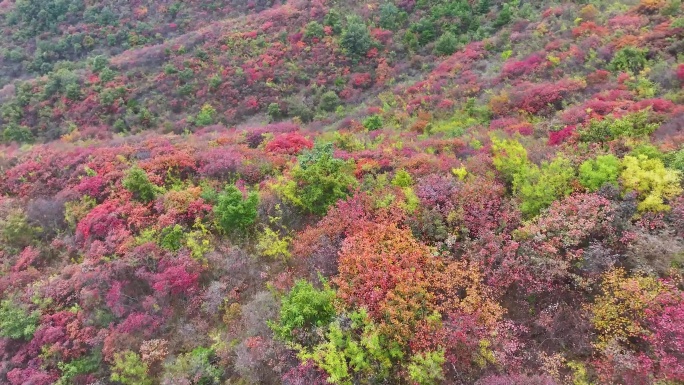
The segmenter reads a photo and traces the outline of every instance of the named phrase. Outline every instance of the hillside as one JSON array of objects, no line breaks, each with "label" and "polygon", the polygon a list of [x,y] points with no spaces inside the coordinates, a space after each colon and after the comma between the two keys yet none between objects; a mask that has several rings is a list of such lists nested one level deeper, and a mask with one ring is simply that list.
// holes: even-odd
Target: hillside
[{"label": "hillside", "polygon": [[352,0],[225,1],[3,0],[0,9],[0,174],[0,383],[18,385],[411,384],[543,385],[580,384],[665,385],[684,383],[684,9],[681,0],[597,1],[400,0],[363,2]]}]

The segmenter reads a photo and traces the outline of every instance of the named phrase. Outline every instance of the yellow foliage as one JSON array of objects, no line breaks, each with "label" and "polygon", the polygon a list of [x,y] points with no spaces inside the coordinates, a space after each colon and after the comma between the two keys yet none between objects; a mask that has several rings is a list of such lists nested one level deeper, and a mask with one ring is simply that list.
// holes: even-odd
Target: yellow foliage
[{"label": "yellow foliage", "polygon": [[201,261],[204,259],[204,255],[212,250],[212,247],[209,238],[210,235],[208,230],[198,218],[193,226],[194,230],[187,234],[186,241],[186,245],[190,250],[192,258]]},{"label": "yellow foliage", "polygon": [[452,173],[456,176],[462,181],[464,180],[468,173],[465,167],[463,166],[459,168],[452,168]]},{"label": "yellow foliage", "polygon": [[602,283],[602,294],[597,297],[591,309],[593,326],[598,330],[598,340],[596,345],[599,349],[603,349],[610,345],[613,341],[626,342],[628,338],[642,336],[648,331],[642,326],[641,321],[645,316],[645,310],[651,306],[655,298],[667,289],[656,277],[644,276],[628,277],[623,269],[617,269],[605,274]]},{"label": "yellow foliage", "polygon": [[292,238],[288,236],[280,237],[278,233],[266,227],[263,232],[259,234],[257,248],[261,255],[273,259],[282,259],[287,260],[291,255],[288,249]]},{"label": "yellow foliage", "polygon": [[629,191],[636,191],[639,195],[639,202],[637,207],[639,212],[650,211],[657,212],[670,210],[670,206],[664,203],[664,199],[671,199],[682,193],[682,189],[680,186],[680,175],[679,171],[666,168],[661,160],[657,159],[649,159],[646,155],[630,156],[624,156],[623,163],[623,170],[621,176],[623,187]]}]

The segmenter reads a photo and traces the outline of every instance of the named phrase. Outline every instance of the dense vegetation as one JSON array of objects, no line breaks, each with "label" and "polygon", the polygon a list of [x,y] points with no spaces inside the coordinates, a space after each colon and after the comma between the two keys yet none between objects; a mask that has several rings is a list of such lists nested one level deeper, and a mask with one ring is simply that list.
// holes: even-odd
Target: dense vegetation
[{"label": "dense vegetation", "polygon": [[681,0],[580,1],[422,0],[357,1],[295,0],[157,1],[3,0],[0,5],[0,145],[0,384],[60,384],[184,385],[241,384],[420,384],[536,385],[573,384],[669,385],[684,383],[684,10]]}]

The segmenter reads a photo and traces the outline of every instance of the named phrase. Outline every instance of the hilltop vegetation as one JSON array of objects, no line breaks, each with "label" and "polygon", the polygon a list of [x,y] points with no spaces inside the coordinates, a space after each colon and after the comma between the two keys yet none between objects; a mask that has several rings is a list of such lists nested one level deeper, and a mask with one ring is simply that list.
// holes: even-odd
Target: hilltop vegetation
[{"label": "hilltop vegetation", "polygon": [[681,0],[599,1],[402,0],[384,1],[162,1],[4,0],[0,10],[0,140],[0,383],[19,384],[198,384],[474,384],[483,385],[676,384],[684,382],[684,12]]}]

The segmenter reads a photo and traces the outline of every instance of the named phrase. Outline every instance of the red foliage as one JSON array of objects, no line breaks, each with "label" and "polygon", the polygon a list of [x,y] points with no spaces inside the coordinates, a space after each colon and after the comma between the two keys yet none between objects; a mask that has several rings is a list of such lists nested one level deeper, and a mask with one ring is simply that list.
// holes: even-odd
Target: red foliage
[{"label": "red foliage", "polygon": [[18,272],[26,269],[35,262],[38,258],[41,253],[33,247],[29,246],[23,249],[12,268],[12,272]]},{"label": "red foliage", "polygon": [[602,36],[608,34],[608,29],[604,27],[598,25],[592,21],[584,22],[579,25],[579,26],[572,29],[572,33],[574,37],[578,37],[588,35],[593,35]]},{"label": "red foliage", "polygon": [[149,338],[157,331],[162,321],[158,318],[145,313],[135,312],[137,313],[132,313],[122,322],[116,327],[117,332],[127,334],[140,333],[145,338]]},{"label": "red foliage", "polygon": [[120,218],[118,202],[112,200],[108,200],[92,209],[77,225],[77,232],[82,238],[85,241],[98,239],[103,240],[112,232],[126,227],[124,221]]},{"label": "red foliage", "polygon": [[642,100],[632,105],[631,110],[636,111],[642,110],[647,108],[651,108],[654,112],[663,113],[667,113],[672,112],[675,107],[674,103],[668,100],[658,98],[656,99],[650,99]]},{"label": "red foliage", "polygon": [[576,129],[576,125],[569,125],[560,130],[551,132],[550,131],[549,136],[548,145],[558,145],[564,142],[571,137]]},{"label": "red foliage", "polygon": [[648,316],[648,322],[654,333],[647,337],[653,347],[655,355],[659,364],[660,377],[672,381],[684,381],[684,302],[681,298],[661,298],[660,300],[665,302],[661,311],[647,310]]},{"label": "red foliage", "polygon": [[544,62],[544,58],[539,54],[535,53],[520,61],[512,60],[507,61],[503,66],[501,76],[504,78],[511,78],[529,74],[533,72]]},{"label": "red foliage", "polygon": [[572,93],[580,90],[584,88],[584,83],[580,81],[569,79],[564,79],[554,83],[543,83],[535,84],[526,82],[519,85],[510,92],[511,102],[513,107],[532,114],[536,114],[545,109],[550,105],[557,109],[557,105],[562,99],[566,98]]},{"label": "red foliage", "polygon": [[59,374],[55,371],[44,371],[46,370],[31,367],[23,369],[19,368],[14,368],[7,373],[7,379],[11,385],[25,385],[29,384],[34,385],[51,385],[60,378]]},{"label": "red foliage", "polygon": [[586,79],[588,84],[591,85],[603,84],[607,81],[610,75],[610,71],[604,70],[599,69],[587,75]]},{"label": "red foliage", "polygon": [[297,154],[304,149],[311,149],[313,146],[313,142],[299,133],[297,132],[292,132],[278,135],[266,145],[266,150],[275,153],[283,153],[291,155]]},{"label": "red foliage", "polygon": [[174,259],[166,258],[159,262],[159,272],[152,276],[153,285],[152,286],[156,292],[163,296],[171,295],[176,296],[182,294],[191,295],[197,292],[198,288],[198,280],[201,267],[198,263],[187,256],[181,256]]},{"label": "red foliage", "polygon": [[48,347],[49,352],[56,355],[65,361],[83,356],[90,350],[91,344],[97,333],[95,326],[85,326],[82,312],[76,313],[69,311],[61,311],[50,315],[44,316],[41,320],[41,324],[34,334],[33,338],[26,347],[28,353],[32,356],[39,354],[44,347]]},{"label": "red foliage", "polygon": [[353,87],[358,88],[367,88],[371,86],[372,84],[372,79],[371,74],[366,72],[367,73],[355,73],[351,75],[351,83]]},{"label": "red foliage", "polygon": [[428,249],[413,239],[410,231],[397,228],[394,224],[380,224],[369,224],[364,230],[353,235],[344,240],[339,256],[339,276],[333,280],[338,286],[338,296],[351,308],[365,307],[371,316],[389,327],[403,329],[394,331],[397,338],[411,338],[406,333],[408,328],[415,322],[414,317],[428,304],[422,303],[425,299],[427,289],[426,270],[429,270],[430,258]]}]

